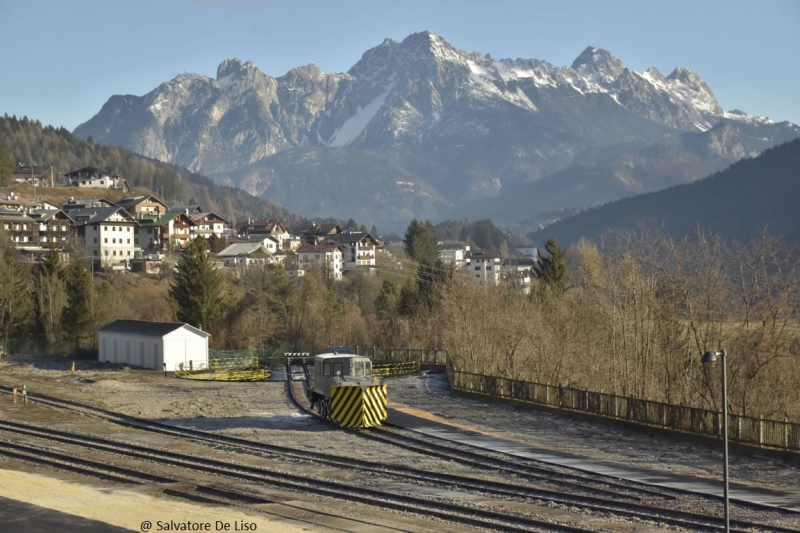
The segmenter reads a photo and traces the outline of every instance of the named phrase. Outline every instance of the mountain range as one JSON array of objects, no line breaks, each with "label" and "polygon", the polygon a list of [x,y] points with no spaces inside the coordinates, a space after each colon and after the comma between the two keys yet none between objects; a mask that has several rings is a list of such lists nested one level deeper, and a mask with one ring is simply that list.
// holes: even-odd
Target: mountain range
[{"label": "mountain range", "polygon": [[253,63],[229,58],[219,65],[216,78],[183,73],[143,96],[113,95],[96,115],[75,129],[75,136],[115,145],[204,174],[308,215],[349,218],[395,230],[405,227],[410,218],[490,218],[500,222],[524,220],[548,212],[598,204],[699,179],[742,159],[800,136],[799,126],[722,108],[705,82],[690,69],[678,67],[665,77],[653,67],[642,73],[629,69],[608,51],[588,46],[570,66],[559,67],[537,59],[494,59],[489,55],[460,51],[432,32],[420,32],[399,42],[389,39],[371,49],[346,73],[324,74],[313,64],[295,68],[277,79],[262,73]]}]

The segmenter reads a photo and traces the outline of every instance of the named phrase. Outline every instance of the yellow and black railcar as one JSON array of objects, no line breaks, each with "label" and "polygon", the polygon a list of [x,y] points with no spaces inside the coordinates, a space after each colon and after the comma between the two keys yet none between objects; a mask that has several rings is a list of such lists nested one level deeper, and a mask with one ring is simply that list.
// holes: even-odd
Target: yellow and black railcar
[{"label": "yellow and black railcar", "polygon": [[342,427],[372,427],[380,425],[387,417],[387,401],[386,384],[381,385],[373,374],[371,360],[366,357],[351,354],[328,353],[314,356],[314,368],[307,391],[312,408],[316,407],[321,417],[334,420]]}]

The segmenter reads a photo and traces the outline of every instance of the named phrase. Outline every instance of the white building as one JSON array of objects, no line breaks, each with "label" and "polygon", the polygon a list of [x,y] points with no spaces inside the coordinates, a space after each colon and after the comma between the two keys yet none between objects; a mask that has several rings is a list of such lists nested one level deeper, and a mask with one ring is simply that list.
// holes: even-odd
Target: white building
[{"label": "white building", "polygon": [[302,245],[296,250],[297,258],[297,267],[299,275],[304,275],[305,271],[309,270],[315,266],[327,269],[330,276],[334,279],[341,280],[343,267],[342,258],[342,248],[337,245]]},{"label": "white building", "polygon": [[462,268],[466,263],[466,255],[470,250],[470,245],[459,243],[440,243],[438,247],[441,260],[446,266],[453,266],[457,269]]},{"label": "white building", "polygon": [[534,262],[533,258],[524,257],[522,258],[511,258],[504,260],[502,268],[502,277],[512,289],[519,293],[527,295],[531,293],[532,273]]},{"label": "white building", "polygon": [[84,188],[125,189],[130,189],[125,179],[119,176],[110,174],[95,167],[85,167],[65,174],[71,186]]},{"label": "white building", "polygon": [[335,244],[342,247],[343,270],[346,272],[358,269],[374,268],[376,264],[376,250],[379,246],[379,242],[368,233],[347,231],[337,234],[325,236],[325,242],[328,244]]},{"label": "white building", "polygon": [[137,228],[141,225],[121,207],[100,207],[102,208],[70,209],[67,214],[74,221],[79,236],[83,238],[88,252],[104,267],[128,262],[134,258],[134,251],[140,248],[135,243]]},{"label": "white building", "polygon": [[99,361],[168,371],[208,368],[208,340],[211,335],[184,323],[173,323],[132,320],[117,320],[98,329],[99,341]]},{"label": "white building", "polygon": [[501,261],[500,255],[498,251],[490,250],[473,250],[467,254],[466,258],[467,262],[466,269],[476,282],[488,285],[497,285],[500,279]]},{"label": "white building", "polygon": [[260,242],[254,242],[250,243],[238,243],[230,245],[216,255],[220,259],[225,267],[235,267],[241,265],[245,266],[256,263],[263,264],[269,262],[273,262],[271,257]]},{"label": "white building", "polygon": [[207,212],[195,213],[189,212],[188,215],[195,225],[191,229],[194,238],[197,236],[202,236],[209,239],[213,233],[218,237],[222,237],[228,225],[227,220],[222,216],[212,212]]}]

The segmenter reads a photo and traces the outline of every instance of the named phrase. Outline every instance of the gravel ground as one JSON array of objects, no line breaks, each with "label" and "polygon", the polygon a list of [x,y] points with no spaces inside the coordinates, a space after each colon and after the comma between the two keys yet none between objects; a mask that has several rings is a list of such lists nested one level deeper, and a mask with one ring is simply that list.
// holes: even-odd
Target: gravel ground
[{"label": "gravel ground", "polygon": [[[357,446],[362,459],[381,461],[391,454],[393,463],[456,473],[462,467],[453,463],[419,455],[400,448],[388,452],[386,447],[365,447],[358,436],[322,424],[299,412],[286,396],[284,381],[249,383],[206,382],[177,379],[157,371],[147,371],[94,362],[77,362],[75,374],[70,372],[70,361],[7,358],[0,361],[0,385],[27,385],[29,391],[67,398],[131,415],[285,446],[331,453],[349,453]],[[536,446],[638,467],[698,476],[719,480],[721,476],[721,452],[716,442],[706,444],[610,426],[514,406],[455,395],[448,390],[445,374],[424,374],[388,379],[390,403],[427,411],[445,421]],[[798,465],[763,456],[732,454],[731,459],[731,481],[784,491],[800,492],[800,469]]]},{"label": "gravel ground", "polygon": [[[423,374],[392,379],[389,394],[392,400],[433,413],[449,422],[479,428],[502,437],[537,446],[597,459],[620,462],[632,466],[714,479],[722,479],[722,452],[720,443],[712,442],[708,444],[672,436],[651,433],[646,430],[631,430],[573,418],[568,415],[556,415],[527,408],[455,395],[449,392],[445,374]],[[800,459],[793,462],[763,456],[731,453],[729,460],[730,481],[782,491],[790,490],[800,493]]]}]

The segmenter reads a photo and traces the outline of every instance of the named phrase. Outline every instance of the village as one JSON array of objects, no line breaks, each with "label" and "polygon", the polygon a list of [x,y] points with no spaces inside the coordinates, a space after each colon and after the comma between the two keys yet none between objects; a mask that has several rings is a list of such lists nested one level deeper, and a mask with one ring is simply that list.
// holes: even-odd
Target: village
[{"label": "village", "polygon": [[[170,205],[152,194],[134,194],[124,177],[93,167],[80,168],[65,174],[66,183],[57,186],[52,169],[17,165],[13,175],[14,182],[34,185],[34,199],[27,199],[15,193],[0,193],[0,221],[8,239],[16,249],[34,261],[51,248],[61,250],[63,261],[86,260],[91,264],[92,272],[107,271],[160,274],[171,268],[188,243],[198,237],[206,238],[218,267],[243,269],[254,263],[282,264],[291,278],[300,277],[313,267],[324,268],[333,279],[339,280],[353,271],[376,272],[376,256],[383,253],[390,259],[402,254],[402,242],[384,241],[366,231],[345,230],[338,224],[314,224],[296,231],[279,220],[232,220],[220,213],[205,210],[202,205]],[[502,257],[500,251],[475,249],[465,242],[439,242],[439,252],[443,265],[470,276],[480,285],[498,285],[503,282],[520,294],[529,294],[531,289],[531,271],[537,251],[532,248],[523,250],[515,257]],[[87,191],[123,191],[129,194],[115,201],[100,196],[78,199],[72,197],[60,205],[38,198],[54,188]]]}]

